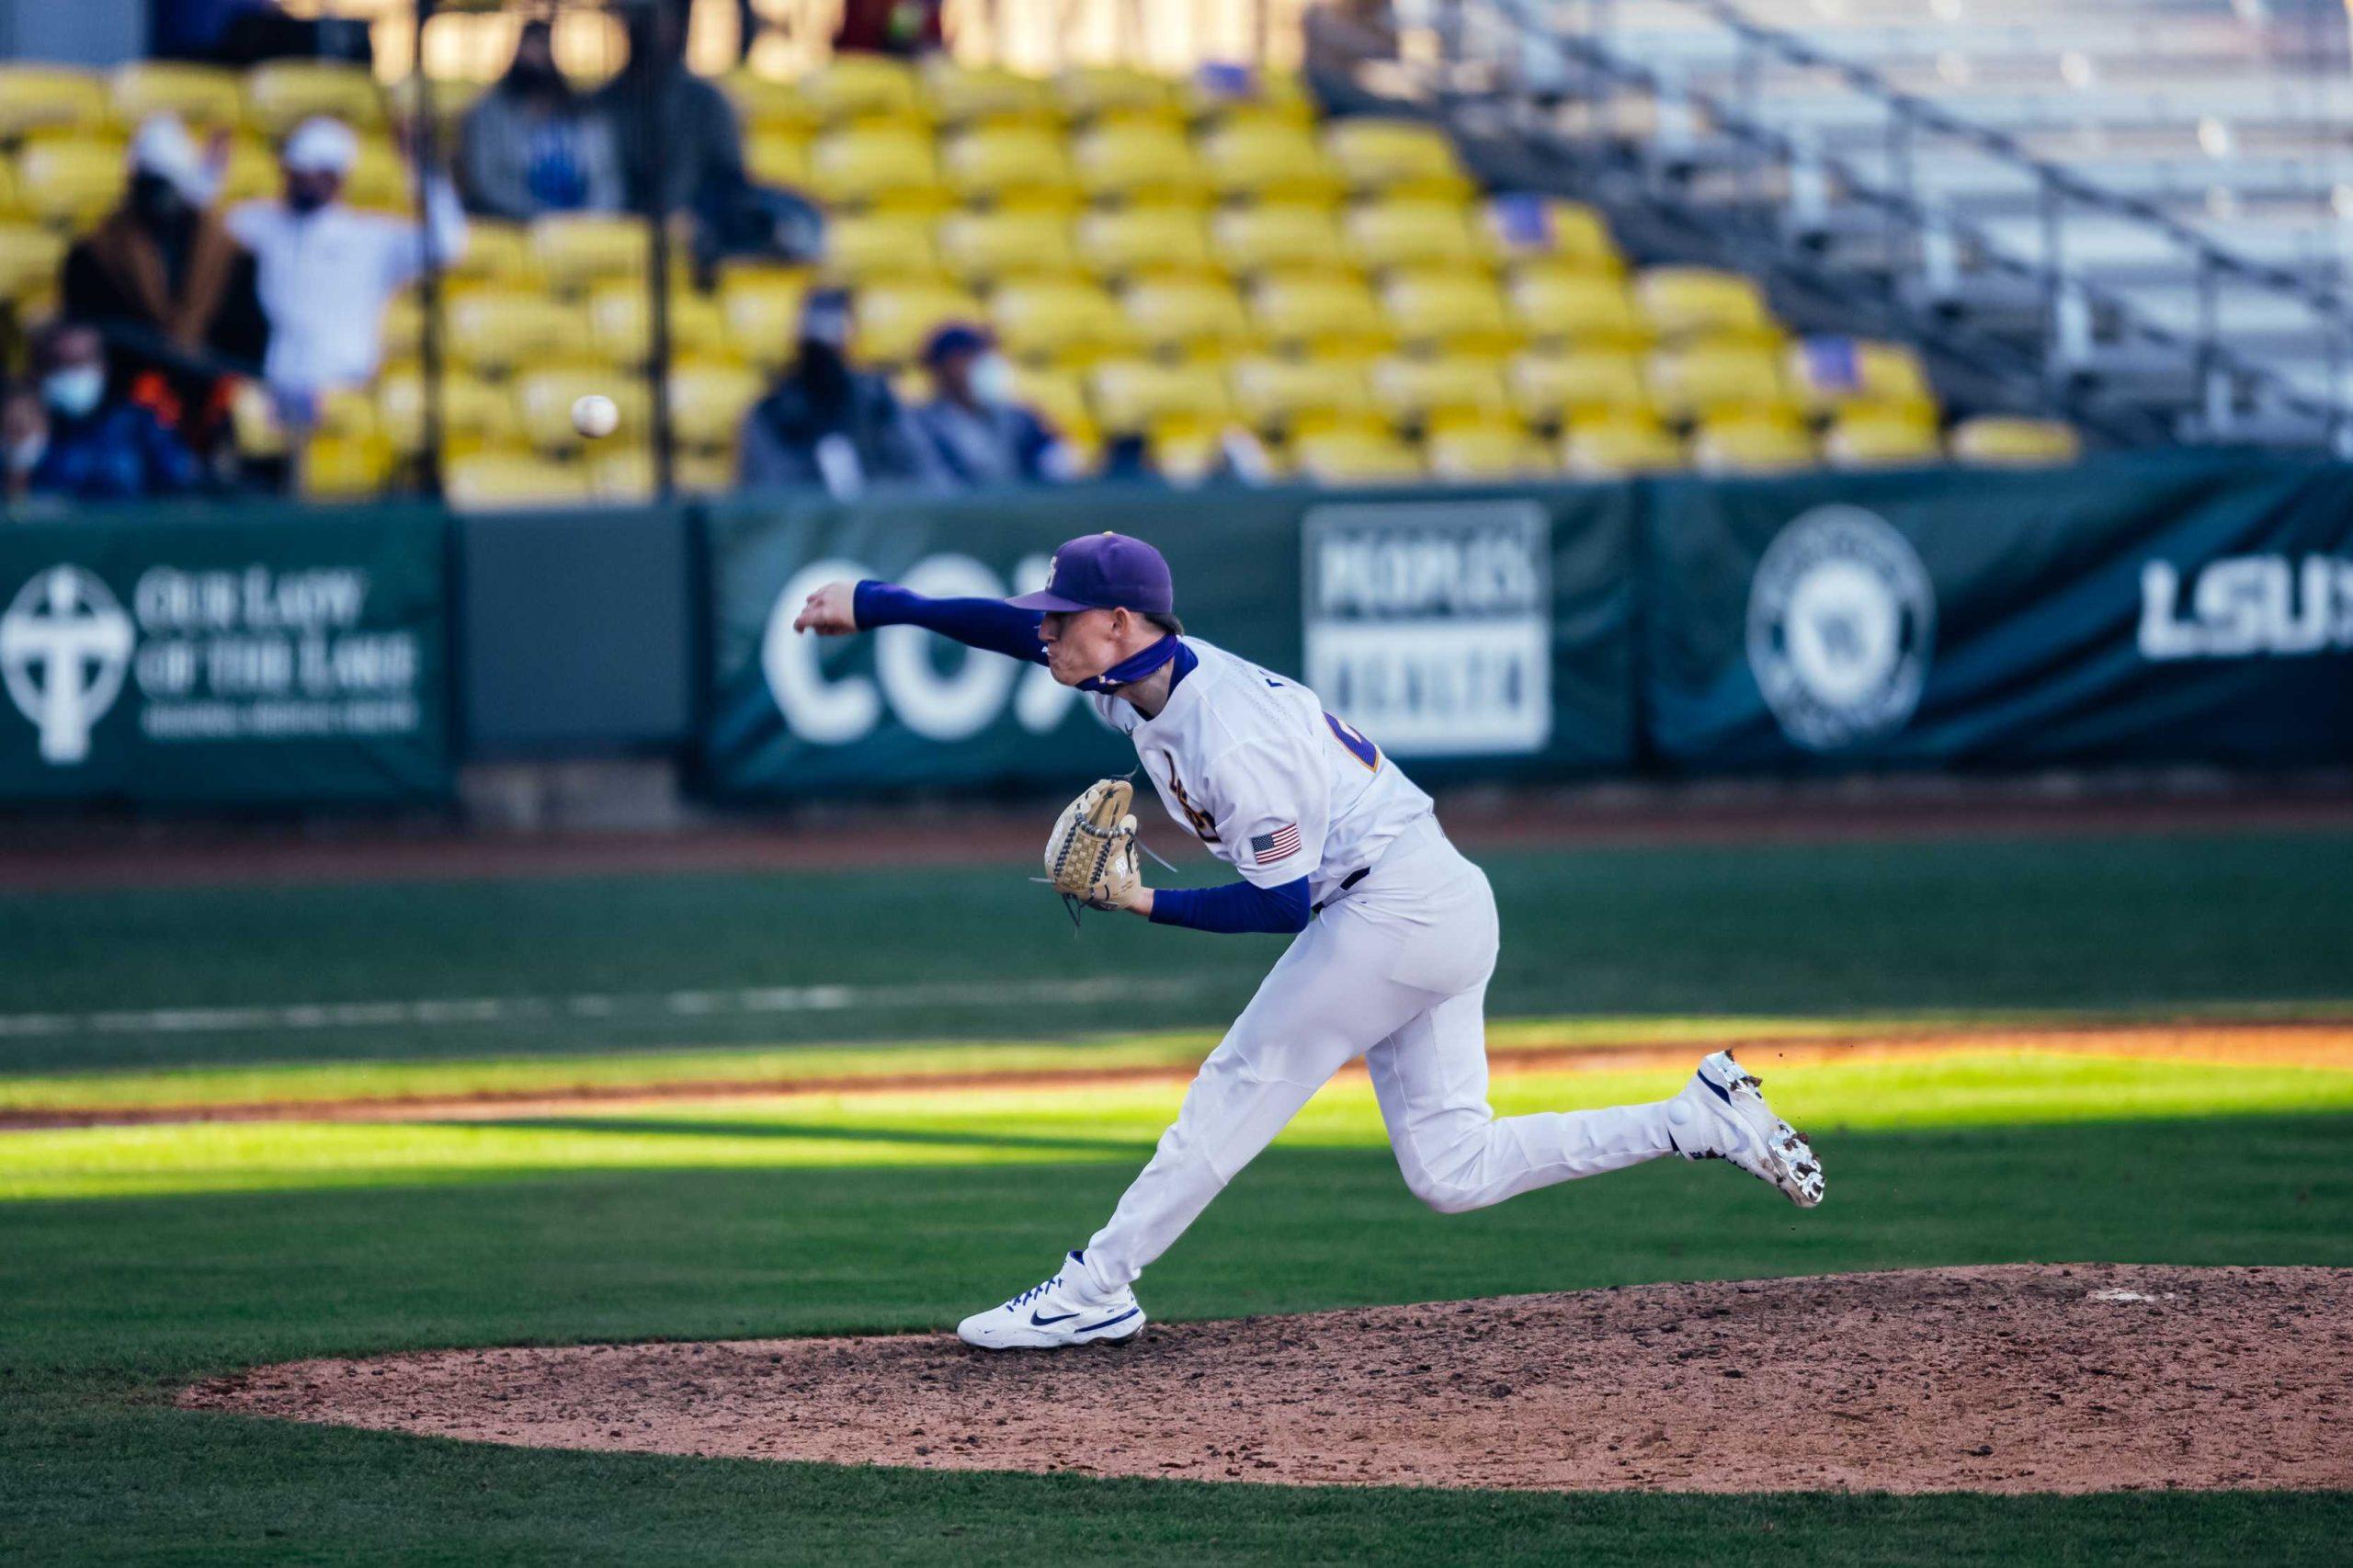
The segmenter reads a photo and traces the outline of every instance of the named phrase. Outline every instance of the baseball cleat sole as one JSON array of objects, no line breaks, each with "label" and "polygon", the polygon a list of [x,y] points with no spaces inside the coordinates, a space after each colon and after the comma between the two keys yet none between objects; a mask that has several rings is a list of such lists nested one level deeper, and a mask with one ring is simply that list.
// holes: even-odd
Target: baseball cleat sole
[{"label": "baseball cleat sole", "polygon": [[1761,1092],[1761,1080],[1742,1069],[1730,1051],[1719,1051],[1703,1060],[1686,1096],[1710,1109],[1721,1135],[1695,1157],[1720,1157],[1778,1189],[1799,1208],[1812,1208],[1822,1202],[1826,1186],[1822,1166],[1806,1139],[1773,1112]]}]

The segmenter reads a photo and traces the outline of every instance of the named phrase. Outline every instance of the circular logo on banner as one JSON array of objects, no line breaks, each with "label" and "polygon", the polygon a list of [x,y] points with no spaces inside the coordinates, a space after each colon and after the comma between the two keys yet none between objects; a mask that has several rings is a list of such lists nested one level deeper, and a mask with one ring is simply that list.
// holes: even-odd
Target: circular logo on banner
[{"label": "circular logo on banner", "polygon": [[1793,742],[1813,751],[1836,750],[1899,731],[1915,711],[1924,685],[1934,630],[1934,598],[1927,570],[1912,545],[1885,520],[1860,507],[1834,504],[1811,510],[1785,526],[1764,552],[1752,581],[1746,631],[1748,662],[1762,694],[1783,731]]},{"label": "circular logo on banner", "polygon": [[87,759],[93,727],[113,704],[120,690],[135,642],[134,625],[105,584],[94,574],[73,564],[58,564],[41,571],[26,583],[0,616],[0,676],[15,706],[38,729],[40,756],[51,766],[73,766]]}]

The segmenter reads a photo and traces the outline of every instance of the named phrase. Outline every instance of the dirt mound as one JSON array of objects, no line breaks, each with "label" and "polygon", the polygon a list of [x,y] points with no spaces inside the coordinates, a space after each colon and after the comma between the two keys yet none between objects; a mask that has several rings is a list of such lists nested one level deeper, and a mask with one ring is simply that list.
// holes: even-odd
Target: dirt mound
[{"label": "dirt mound", "polygon": [[1125,1350],[985,1356],[942,1335],[458,1351],[267,1367],[188,1390],[184,1405],[524,1446],[1150,1477],[1557,1489],[1997,1491],[2353,1486],[2353,1270],[2022,1266],[1636,1288],[1155,1326]]}]

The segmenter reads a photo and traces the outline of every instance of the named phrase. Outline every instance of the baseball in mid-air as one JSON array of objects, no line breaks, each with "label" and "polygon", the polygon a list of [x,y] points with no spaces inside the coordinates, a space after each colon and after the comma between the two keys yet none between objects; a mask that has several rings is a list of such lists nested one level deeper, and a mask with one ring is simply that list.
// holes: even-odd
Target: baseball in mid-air
[{"label": "baseball in mid-air", "polygon": [[579,397],[572,406],[571,416],[575,429],[583,436],[592,439],[608,437],[618,427],[620,414],[615,401],[607,395],[591,393]]}]

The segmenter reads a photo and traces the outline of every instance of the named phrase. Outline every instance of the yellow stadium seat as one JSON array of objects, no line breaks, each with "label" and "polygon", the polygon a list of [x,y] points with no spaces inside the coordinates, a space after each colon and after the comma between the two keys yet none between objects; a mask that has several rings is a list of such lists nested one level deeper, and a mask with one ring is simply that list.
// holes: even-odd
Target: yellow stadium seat
[{"label": "yellow stadium seat", "polygon": [[580,397],[595,393],[610,397],[621,412],[619,431],[600,440],[621,442],[645,439],[650,405],[647,389],[639,378],[616,376],[608,367],[577,362],[525,369],[515,377],[514,392],[520,433],[536,450],[563,453],[577,449],[587,440],[574,426],[571,410]]},{"label": "yellow stadium seat", "polygon": [[[655,476],[652,454],[645,444],[620,446],[606,443],[587,453],[585,464],[587,482],[593,499],[605,503],[642,503],[654,497]],[[676,491],[692,494],[717,494],[734,487],[734,459],[732,451],[680,449],[673,453],[672,480]]]},{"label": "yellow stadium seat", "polygon": [[1264,275],[1252,286],[1248,297],[1253,320],[1263,338],[1275,346],[1309,347],[1326,352],[1368,351],[1386,347],[1390,337],[1382,315],[1370,288],[1351,273],[1281,272]]},{"label": "yellow stadium seat", "polygon": [[799,82],[767,76],[749,71],[738,71],[716,79],[734,108],[747,136],[766,131],[805,141],[822,121],[818,107]]},{"label": "yellow stadium seat", "polygon": [[941,267],[934,243],[934,218],[920,212],[886,211],[862,214],[842,214],[831,218],[824,229],[823,270],[830,279],[853,284],[883,278],[922,278],[938,276]]},{"label": "yellow stadium seat", "polygon": [[[230,411],[232,433],[237,451],[245,457],[273,459],[288,456],[290,432],[281,421],[276,401],[257,381],[240,381],[233,392]],[[352,441],[381,437],[381,421],[372,397],[365,392],[347,388],[329,391],[317,400],[311,435]]]},{"label": "yellow stadium seat", "polygon": [[823,121],[833,122],[859,119],[894,120],[920,126],[926,119],[922,92],[913,67],[904,62],[877,54],[847,51],[835,54],[826,63],[803,75],[797,85],[812,111]]},{"label": "yellow stadium seat", "polygon": [[1546,447],[1516,423],[1483,420],[1445,424],[1432,428],[1424,440],[1425,460],[1433,478],[1461,483],[1485,483],[1558,476],[1559,464]]},{"label": "yellow stadium seat", "polygon": [[322,61],[281,60],[262,62],[246,73],[244,83],[247,118],[267,135],[280,138],[303,120],[320,115],[331,116],[363,132],[381,128],[386,121],[383,96],[372,75],[362,67]]},{"label": "yellow stadium seat", "polygon": [[895,364],[913,358],[934,330],[951,322],[979,323],[984,312],[972,295],[941,280],[889,279],[865,285],[858,290],[854,305],[857,349],[862,358],[878,364]]},{"label": "yellow stadium seat", "polygon": [[1342,425],[1325,430],[1302,430],[1291,441],[1291,456],[1302,476],[1316,483],[1330,485],[1365,484],[1417,481],[1426,475],[1422,460],[1415,449],[1389,434]]},{"label": "yellow stadium seat", "polygon": [[1432,270],[1393,274],[1383,284],[1380,292],[1383,312],[1399,342],[1413,345],[1496,349],[1518,347],[1520,335],[1507,317],[1502,297],[1483,273],[1456,270]]},{"label": "yellow stadium seat", "polygon": [[586,324],[580,310],[536,292],[505,289],[483,288],[452,292],[444,305],[445,346],[452,362],[494,375],[551,357],[584,353],[587,340]]},{"label": "yellow stadium seat", "polygon": [[132,128],[152,115],[168,113],[178,117],[199,134],[212,129],[236,129],[243,121],[244,100],[242,81],[236,73],[220,67],[166,61],[142,60],[118,65],[108,79],[108,99],[117,122]]},{"label": "yellow stadium seat", "polygon": [[667,382],[672,428],[676,441],[691,448],[714,449],[732,446],[747,410],[765,393],[765,382],[758,372],[742,362],[715,358],[685,359],[673,365]]},{"label": "yellow stadium seat", "polygon": [[[597,356],[619,366],[638,366],[652,353],[652,301],[642,279],[617,279],[597,284],[587,294],[588,346]],[[724,353],[729,347],[725,318],[716,300],[689,290],[672,290],[667,304],[671,358]]]},{"label": "yellow stadium seat", "polygon": [[1755,281],[1744,276],[1702,267],[1659,267],[1645,269],[1635,281],[1636,302],[1659,338],[1669,343],[1705,337],[1720,341],[1736,338],[1778,345],[1783,335]]},{"label": "yellow stadium seat", "polygon": [[1197,67],[1184,82],[1180,93],[1185,113],[1192,120],[1273,121],[1309,126],[1316,119],[1316,107],[1297,74],[1213,61]]},{"label": "yellow stadium seat", "polygon": [[2081,455],[2081,438],[2070,426],[2062,421],[1981,415],[1962,422],[1952,431],[1949,443],[1952,456],[1961,462],[1982,465],[2027,467],[2063,465],[2075,461]]},{"label": "yellow stadium seat", "polygon": [[1347,266],[1347,255],[1332,212],[1325,207],[1302,203],[1267,203],[1224,208],[1211,219],[1211,244],[1219,262],[1230,272],[1245,275],[1278,269],[1338,270]]},{"label": "yellow stadium seat", "polygon": [[582,465],[561,462],[529,453],[501,449],[488,449],[454,457],[444,470],[444,490],[450,504],[461,509],[477,510],[585,505],[594,497],[586,470]]},{"label": "yellow stadium seat", "polygon": [[945,127],[989,123],[1032,123],[1053,127],[1061,118],[1060,109],[1046,81],[997,68],[959,65],[944,53],[926,60],[920,72],[923,95],[932,118]]},{"label": "yellow stadium seat", "polygon": [[468,222],[466,245],[447,269],[449,277],[526,287],[543,281],[527,225],[475,217]]},{"label": "yellow stadium seat", "polygon": [[1564,433],[1560,446],[1563,466],[1571,476],[1588,479],[1613,478],[1649,472],[1673,472],[1688,467],[1688,458],[1682,442],[1654,420],[1645,415],[1620,415],[1576,422]]},{"label": "yellow stadium seat", "polygon": [[807,273],[798,268],[731,267],[721,275],[719,301],[731,348],[757,366],[773,369],[789,361],[795,352],[801,302],[812,283]]},{"label": "yellow stadium seat", "polygon": [[1531,349],[1514,356],[1506,366],[1506,379],[1516,408],[1523,417],[1541,426],[1560,425],[1612,412],[1648,414],[1651,404],[1641,354],[1622,348]]},{"label": "yellow stadium seat", "polygon": [[1651,340],[1651,332],[1623,282],[1613,276],[1526,267],[1515,271],[1506,284],[1506,295],[1516,321],[1529,337],[1585,347],[1645,347]]},{"label": "yellow stadium seat", "polygon": [[984,126],[966,131],[948,141],[941,153],[941,166],[949,187],[966,202],[1075,204],[1075,178],[1060,136],[1051,131],[1027,126]]},{"label": "yellow stadium seat", "polygon": [[111,139],[42,139],[28,143],[17,155],[17,197],[23,209],[48,223],[77,229],[88,227],[118,202],[127,179],[124,146]]},{"label": "yellow stadium seat", "polygon": [[1217,358],[1252,346],[1256,336],[1240,300],[1230,285],[1221,280],[1198,277],[1163,277],[1136,279],[1123,290],[1120,298],[1129,320],[1142,342],[1154,350],[1198,358]]},{"label": "yellow stadium seat", "polygon": [[1790,381],[1807,408],[1819,415],[1862,407],[1910,414],[1933,425],[1938,403],[1918,354],[1905,345],[1836,337],[1815,337],[1792,346],[1788,361]]},{"label": "yellow stadium seat", "polygon": [[[430,100],[440,151],[445,153],[456,146],[461,119],[494,84],[480,80],[434,76],[429,79]],[[394,124],[417,121],[422,79],[413,72],[387,87],[385,111],[388,119]]]},{"label": "yellow stadium seat", "polygon": [[1399,425],[1419,425],[1441,416],[1472,414],[1509,415],[1512,404],[1499,363],[1492,358],[1471,356],[1418,357],[1390,354],[1373,361],[1369,370],[1374,402],[1389,418]]},{"label": "yellow stadium seat", "polygon": [[306,499],[316,501],[347,500],[373,496],[381,492],[392,466],[393,454],[390,444],[382,435],[371,431],[361,434],[318,433],[304,442],[298,468],[300,494]]},{"label": "yellow stadium seat", "polygon": [[1483,236],[1491,258],[1504,264],[1540,263],[1554,269],[1622,275],[1626,264],[1604,219],[1596,210],[1585,204],[1554,198],[1523,195],[1501,195],[1489,199],[1483,210]]},{"label": "yellow stadium seat", "polygon": [[1088,374],[1090,399],[1099,426],[1108,433],[1161,432],[1175,425],[1199,429],[1221,427],[1230,415],[1223,378],[1214,367],[1200,365],[1170,365],[1148,359],[1115,358],[1096,365]]},{"label": "yellow stadium seat", "polygon": [[532,256],[547,283],[560,291],[577,290],[600,279],[644,276],[649,269],[651,240],[642,219],[618,214],[579,212],[547,215],[534,221],[529,228]]},{"label": "yellow stadium seat", "polygon": [[[457,367],[445,367],[441,392],[441,417],[446,448],[495,444],[514,439],[517,425],[513,400],[501,389]],[[376,396],[379,426],[398,453],[415,456],[425,449],[426,385],[420,368],[412,363],[389,365],[377,382]]]},{"label": "yellow stadium seat", "polygon": [[1211,185],[1222,198],[1291,199],[1330,203],[1337,200],[1344,187],[1313,136],[1302,130],[1260,122],[1221,125],[1200,138],[1197,150]]},{"label": "yellow stadium seat", "polygon": [[1096,427],[1081,378],[1076,372],[1050,367],[1015,364],[1010,381],[1013,402],[1038,414],[1067,439],[1092,439]]},{"label": "yellow stadium seat", "polygon": [[1073,231],[1078,259],[1095,275],[1107,279],[1166,272],[1183,274],[1206,270],[1211,266],[1205,224],[1199,210],[1182,207],[1145,207],[1090,210],[1075,219]]},{"label": "yellow stadium seat", "polygon": [[1228,371],[1233,403],[1239,415],[1256,428],[1274,432],[1300,426],[1365,420],[1377,415],[1363,361],[1345,357],[1290,358],[1268,355],[1246,355],[1231,361]]},{"label": "yellow stadium seat", "polygon": [[818,199],[830,205],[938,208],[948,204],[928,137],[917,130],[895,123],[837,129],[812,144],[808,188]]},{"label": "yellow stadium seat", "polygon": [[1323,132],[1323,145],[1332,165],[1350,189],[1438,197],[1459,202],[1473,189],[1450,139],[1437,126],[1418,121],[1352,116],[1333,121]]},{"label": "yellow stadium seat", "polygon": [[[380,326],[380,353],[384,362],[419,358],[424,333],[424,304],[420,291],[413,287],[395,294],[388,301]],[[444,313],[446,347],[447,307],[445,299]]]},{"label": "yellow stadium seat", "polygon": [[799,131],[759,126],[745,137],[745,160],[747,176],[756,183],[797,190],[810,184],[810,141]]},{"label": "yellow stadium seat", "polygon": [[1456,204],[1426,199],[1367,202],[1352,207],[1343,219],[1348,256],[1358,266],[1375,270],[1405,267],[1451,267],[1468,271],[1483,266],[1483,253],[1461,208]]},{"label": "yellow stadium seat", "polygon": [[411,169],[386,138],[362,138],[354,165],[347,176],[342,195],[353,207],[405,213],[415,208]]},{"label": "yellow stadium seat", "polygon": [[273,198],[280,192],[284,180],[275,150],[258,139],[240,136],[230,143],[220,195],[222,203],[233,206],[243,201]]},{"label": "yellow stadium seat", "polygon": [[1051,84],[1052,96],[1070,118],[1083,119],[1113,115],[1177,119],[1182,108],[1175,85],[1166,78],[1124,66],[1077,65],[1065,68],[1055,75]]},{"label": "yellow stadium seat", "polygon": [[16,62],[0,63],[0,137],[16,137],[29,131],[101,131],[108,125],[108,96],[105,85],[95,75],[70,68]]},{"label": "yellow stadium seat", "polygon": [[1096,283],[1066,278],[1010,279],[993,291],[989,301],[989,318],[1006,354],[1018,358],[1041,360],[1081,361],[1128,348],[1134,341],[1134,333],[1111,296]]},{"label": "yellow stadium seat", "polygon": [[1654,401],[1662,413],[1674,419],[1711,417],[1733,412],[1774,412],[1791,406],[1781,372],[1780,358],[1773,349],[1737,340],[1729,344],[1710,343],[1660,350],[1649,358],[1648,377]]},{"label": "yellow stadium seat", "polygon": [[1819,458],[1813,441],[1803,426],[1786,415],[1739,414],[1701,422],[1692,439],[1693,466],[1702,472],[1721,474],[1763,474],[1793,472],[1817,466]]},{"label": "yellow stadium seat", "polygon": [[1025,274],[1069,274],[1078,269],[1068,220],[1056,212],[1013,210],[950,212],[939,220],[936,232],[938,255],[949,274],[968,283],[986,283],[1004,277]]},{"label": "yellow stadium seat", "polygon": [[1092,128],[1075,138],[1071,146],[1071,159],[1079,187],[1090,199],[1164,203],[1199,201],[1206,184],[1190,143],[1174,125],[1117,121]]},{"label": "yellow stadium seat", "polygon": [[1933,421],[1909,414],[1863,407],[1836,418],[1823,437],[1823,455],[1831,465],[1844,470],[1934,464],[1942,461],[1945,454]]},{"label": "yellow stadium seat", "polygon": [[29,223],[0,222],[0,301],[17,301],[41,296],[56,286],[62,263],[69,244],[65,236]]}]

